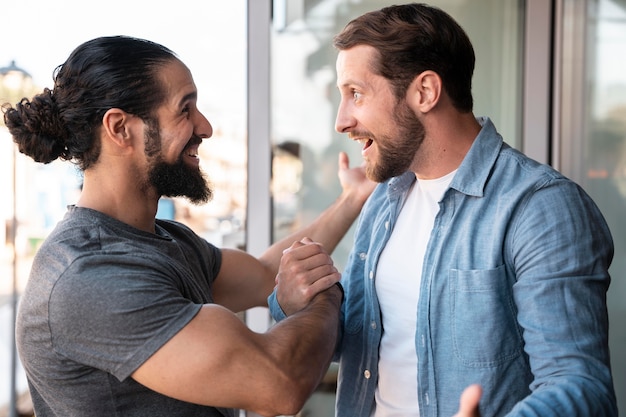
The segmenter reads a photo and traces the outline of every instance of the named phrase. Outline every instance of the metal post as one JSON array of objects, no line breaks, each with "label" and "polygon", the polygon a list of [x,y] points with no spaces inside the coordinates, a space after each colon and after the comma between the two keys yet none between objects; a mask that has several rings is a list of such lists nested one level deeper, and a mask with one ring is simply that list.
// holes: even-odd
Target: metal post
[{"label": "metal post", "polygon": [[[17,177],[18,173],[17,164],[18,149],[16,144],[13,144],[12,155],[12,191],[13,195],[12,206],[12,215],[11,234],[10,238],[12,245],[12,290],[11,299],[12,313],[11,334],[10,383],[9,417],[18,417],[17,406],[17,367],[18,361],[15,330],[16,331],[17,310],[19,293],[18,284],[18,270],[19,264],[18,260],[17,239],[18,220],[17,209]],[[15,61],[12,61],[9,66],[0,68],[0,87],[2,87],[2,94],[7,95],[2,99],[14,103],[22,98],[32,87],[31,76],[24,70],[16,66]]]},{"label": "metal post", "polygon": [[18,296],[18,260],[16,243],[17,227],[17,183],[16,179],[17,171],[16,167],[17,159],[16,144],[13,147],[13,180],[12,184],[13,190],[12,213],[13,213],[12,219],[11,236],[13,254],[12,263],[12,326],[11,339],[12,337],[11,352],[10,387],[9,417],[18,417],[17,410],[17,389],[16,378],[17,358],[16,335],[17,306]]}]

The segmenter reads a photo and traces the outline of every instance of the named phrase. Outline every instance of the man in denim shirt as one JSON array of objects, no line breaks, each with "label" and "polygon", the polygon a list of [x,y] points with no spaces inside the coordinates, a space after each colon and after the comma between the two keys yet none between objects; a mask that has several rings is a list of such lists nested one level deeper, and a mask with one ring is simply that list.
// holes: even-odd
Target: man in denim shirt
[{"label": "man in denim shirt", "polygon": [[[446,13],[426,5],[413,4],[390,7],[363,15],[349,23],[336,38],[338,85],[341,97],[335,129],[362,143],[368,176],[379,184],[364,208],[357,227],[354,246],[342,279],[345,290],[340,341],[336,357],[340,362],[337,398],[338,417],[429,416],[451,417],[458,409],[460,394],[470,385],[457,416],[539,416],[617,416],[616,402],[609,362],[606,298],[613,247],[609,230],[596,205],[580,187],[551,168],[534,161],[506,145],[489,118],[476,118],[472,112],[471,81],[475,59],[471,42],[461,27]],[[300,308],[280,302],[303,284],[278,279],[276,292],[269,299],[274,317],[279,320]]]}]

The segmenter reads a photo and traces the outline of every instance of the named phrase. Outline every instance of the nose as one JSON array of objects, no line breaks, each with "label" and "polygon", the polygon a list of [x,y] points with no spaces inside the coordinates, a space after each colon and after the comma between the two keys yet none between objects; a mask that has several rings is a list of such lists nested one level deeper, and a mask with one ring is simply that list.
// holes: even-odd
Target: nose
[{"label": "nose", "polygon": [[339,133],[347,133],[353,128],[356,123],[355,118],[351,114],[345,101],[342,99],[339,104],[335,124],[335,130]]},{"label": "nose", "polygon": [[213,129],[211,124],[208,120],[202,113],[198,111],[197,114],[197,120],[195,121],[194,134],[202,139],[206,139],[211,137],[213,133]]}]

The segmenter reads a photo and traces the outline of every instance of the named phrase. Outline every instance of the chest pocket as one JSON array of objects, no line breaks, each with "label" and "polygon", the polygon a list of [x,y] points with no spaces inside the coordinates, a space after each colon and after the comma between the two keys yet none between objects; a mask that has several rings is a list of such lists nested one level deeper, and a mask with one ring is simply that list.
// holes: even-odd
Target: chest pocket
[{"label": "chest pocket", "polygon": [[520,330],[516,318],[516,310],[505,274],[504,265],[494,269],[484,270],[450,270],[451,295],[451,321],[455,354],[462,364],[469,367],[494,367],[511,360],[522,354],[523,344]]}]

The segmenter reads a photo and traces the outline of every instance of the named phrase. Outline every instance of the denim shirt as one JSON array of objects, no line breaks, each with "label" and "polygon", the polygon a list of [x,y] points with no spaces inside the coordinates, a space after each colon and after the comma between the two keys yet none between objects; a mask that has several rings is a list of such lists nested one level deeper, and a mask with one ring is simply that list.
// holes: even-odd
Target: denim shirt
[{"label": "denim shirt", "polygon": [[[418,306],[415,343],[418,359],[418,398],[421,417],[451,417],[457,412],[460,394],[471,383],[482,385],[481,412],[483,416],[558,416],[603,417],[618,416],[609,362],[606,293],[610,280],[608,270],[613,254],[612,238],[600,211],[590,198],[579,186],[548,166],[535,162],[506,144],[488,118],[480,118],[482,128],[439,204],[440,210],[436,217],[425,255]],[[415,176],[410,172],[378,185],[364,207],[357,224],[354,245],[342,277],[346,297],[342,310],[342,336],[338,346],[339,371],[336,409],[338,417],[369,417],[374,404],[379,347],[383,328],[375,286],[377,262],[389,238]],[[285,317],[273,293],[268,300],[273,317],[278,321]]]}]

